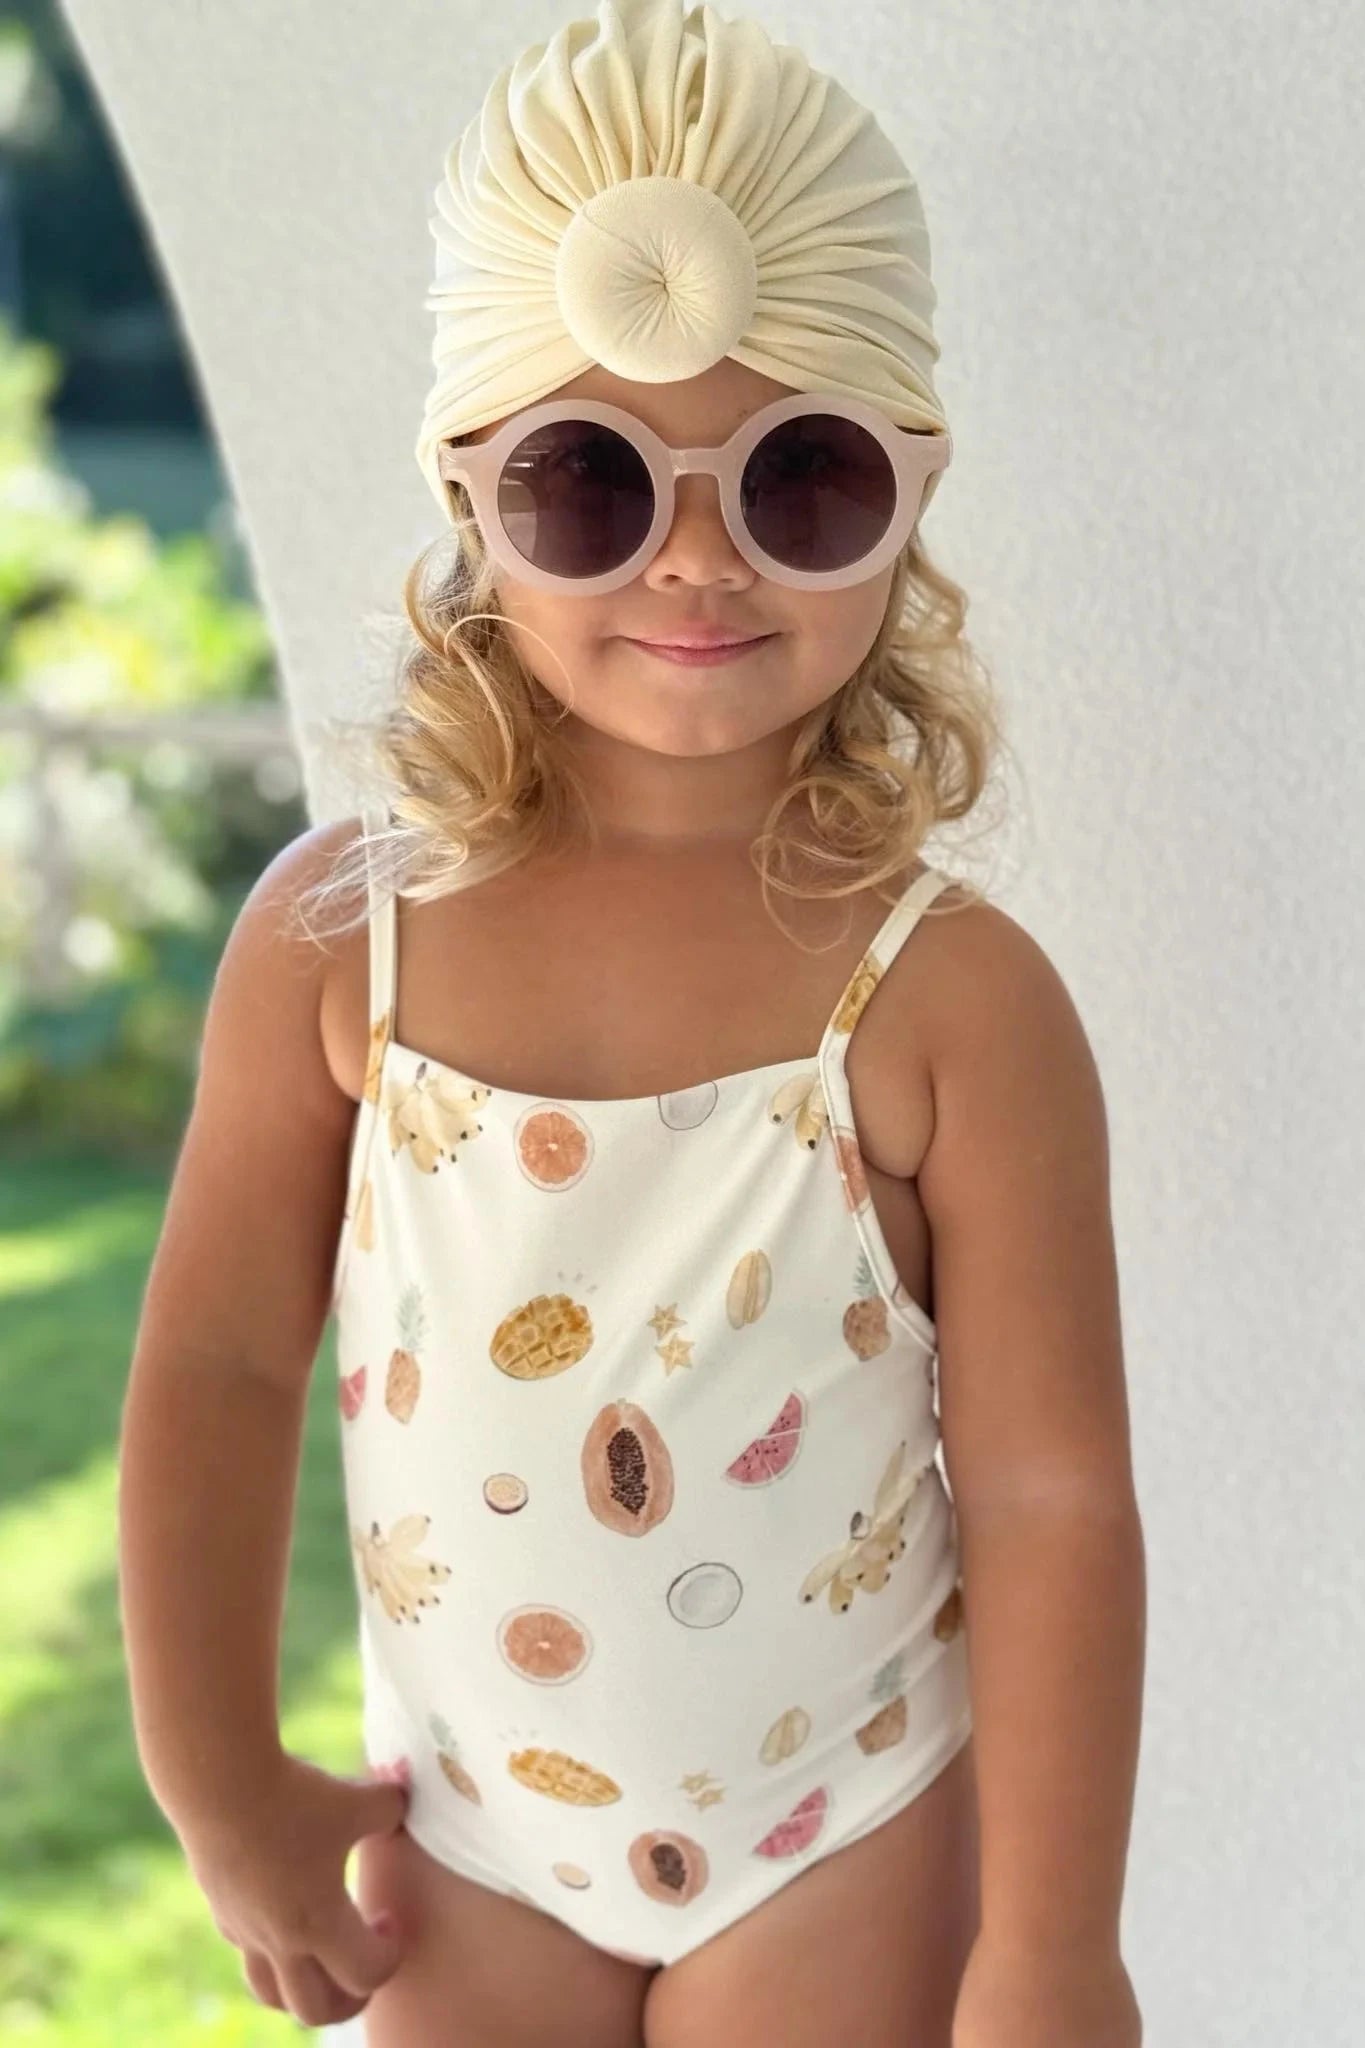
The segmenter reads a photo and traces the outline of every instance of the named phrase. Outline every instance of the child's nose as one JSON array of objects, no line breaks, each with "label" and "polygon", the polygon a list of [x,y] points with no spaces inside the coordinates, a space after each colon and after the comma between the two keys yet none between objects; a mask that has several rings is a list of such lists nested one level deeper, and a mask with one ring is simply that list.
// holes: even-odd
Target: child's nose
[{"label": "child's nose", "polygon": [[724,574],[736,580],[751,580],[754,573],[730,537],[721,507],[718,479],[703,475],[687,475],[676,478],[673,520],[658,553],[645,574],[680,575],[688,580],[707,581]]}]

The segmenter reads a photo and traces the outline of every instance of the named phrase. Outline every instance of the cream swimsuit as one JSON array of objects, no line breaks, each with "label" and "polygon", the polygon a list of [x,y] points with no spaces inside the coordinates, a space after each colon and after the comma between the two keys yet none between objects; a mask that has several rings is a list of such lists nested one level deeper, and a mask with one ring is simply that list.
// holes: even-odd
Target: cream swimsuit
[{"label": "cream swimsuit", "polygon": [[394,1040],[397,906],[370,881],[370,1061],[355,1126],[333,1288],[346,1497],[360,1614],[365,1752],[372,1771],[409,1783],[408,1833],[448,1868],[550,1913],[595,1945],[646,1963],[671,1962],[915,1800],[971,1735],[956,1519],[938,1464],[934,1324],[899,1281],[864,1179],[844,1065],[850,1032],[881,977],[949,876],[926,869],[892,910],[845,990],[816,1053],[642,1098],[548,1099],[488,1086]]}]

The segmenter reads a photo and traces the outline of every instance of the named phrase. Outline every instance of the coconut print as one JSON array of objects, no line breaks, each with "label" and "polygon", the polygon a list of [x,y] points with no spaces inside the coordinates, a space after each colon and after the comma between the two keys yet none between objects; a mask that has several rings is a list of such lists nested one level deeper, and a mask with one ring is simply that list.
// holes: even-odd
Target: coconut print
[{"label": "coconut print", "polygon": [[732,1617],[742,1599],[742,1585],[738,1575],[728,1564],[705,1560],[683,1572],[669,1586],[666,1597],[669,1609],[675,1619],[687,1627],[708,1628],[720,1625]]},{"label": "coconut print", "polygon": [[439,1604],[439,1597],[432,1588],[450,1579],[452,1569],[444,1563],[417,1557],[415,1553],[430,1528],[430,1517],[413,1513],[397,1520],[386,1539],[374,1521],[368,1534],[352,1529],[352,1540],[361,1564],[366,1592],[378,1595],[386,1613],[396,1622],[408,1620],[420,1622],[419,1608]]},{"label": "coconut print", "polygon": [[715,1081],[707,1081],[685,1089],[659,1095],[657,1099],[660,1118],[667,1128],[677,1131],[696,1129],[710,1117],[719,1099],[719,1087]]},{"label": "coconut print", "polygon": [[385,1389],[385,1407],[395,1419],[405,1424],[410,1421],[420,1393],[421,1377],[417,1353],[425,1342],[426,1324],[421,1289],[411,1282],[402,1292],[398,1306],[399,1346],[393,1350],[388,1365]]},{"label": "coconut print", "polygon": [[802,1583],[797,1596],[803,1602],[809,1602],[828,1585],[831,1612],[846,1613],[858,1588],[871,1594],[884,1588],[892,1562],[904,1552],[905,1544],[901,1531],[910,1499],[929,1466],[906,1474],[904,1467],[906,1445],[902,1442],[892,1454],[881,1479],[870,1516],[858,1510],[851,1519],[849,1540],[819,1562]]},{"label": "coconut print", "polygon": [[610,1776],[561,1751],[531,1747],[508,1756],[508,1772],[527,1789],[574,1806],[595,1806],[613,1803],[622,1797],[621,1788]]},{"label": "coconut print", "polygon": [[496,1639],[499,1652],[510,1668],[529,1680],[542,1684],[562,1684],[582,1673],[592,1655],[592,1641],[584,1625],[565,1611],[554,1607],[537,1605],[514,1608],[499,1622]]},{"label": "coconut print", "polygon": [[801,1148],[814,1152],[818,1147],[827,1127],[828,1113],[819,1074],[818,1070],[788,1078],[775,1092],[768,1103],[768,1116],[773,1123],[782,1124],[794,1116],[793,1135]]},{"label": "coconut print", "polygon": [[436,1742],[438,1763],[447,1781],[456,1791],[476,1805],[483,1805],[479,1788],[460,1760],[457,1745],[448,1725],[439,1715],[432,1713],[428,1723]]},{"label": "coconut print", "polygon": [[662,1830],[641,1834],[632,1842],[628,1851],[629,1866],[642,1890],[651,1898],[663,1903],[683,1905],[695,1898],[706,1886],[709,1875],[708,1859],[701,1845],[678,1831]]},{"label": "coconut print", "polygon": [[788,1471],[798,1455],[806,1420],[807,1407],[803,1396],[794,1389],[763,1434],[753,1440],[726,1469],[725,1476],[732,1482],[746,1486],[764,1486]]},{"label": "coconut print", "polygon": [[727,1316],[732,1327],[737,1329],[758,1321],[769,1304],[772,1288],[772,1268],[767,1254],[760,1250],[753,1250],[745,1254],[737,1263],[727,1290],[726,1301]]},{"label": "coconut print", "polygon": [[566,1294],[539,1295],[511,1312],[498,1326],[490,1343],[490,1354],[495,1365],[513,1379],[532,1381],[552,1377],[581,1361],[593,1344],[593,1329],[588,1309]]},{"label": "coconut print", "polygon": [[583,1120],[562,1104],[542,1103],[524,1112],[514,1130],[514,1153],[524,1176],[541,1191],[555,1192],[570,1188],[583,1178],[591,1162],[594,1148],[591,1132]]},{"label": "coconut print", "polygon": [[854,1282],[857,1299],[845,1309],[842,1327],[845,1341],[858,1359],[867,1360],[886,1352],[891,1342],[887,1305],[876,1285],[866,1253],[861,1252],[857,1263]]},{"label": "coconut print", "polygon": [[812,1845],[822,1831],[831,1801],[831,1793],[823,1786],[808,1795],[756,1845],[752,1853],[770,1858],[779,1859],[802,1853]]},{"label": "coconut print", "polygon": [[464,1080],[423,1060],[418,1066],[411,1082],[392,1081],[385,1094],[390,1148],[394,1156],[405,1148],[413,1162],[423,1173],[434,1173],[442,1160],[455,1161],[459,1146],[482,1132],[475,1110],[489,1099],[491,1092],[485,1085]]},{"label": "coconut print", "polygon": [[759,1750],[760,1761],[768,1765],[775,1765],[789,1759],[804,1746],[811,1730],[811,1716],[802,1708],[798,1706],[786,1710],[773,1724],[765,1736]]},{"label": "coconut print", "polygon": [[905,1652],[898,1652],[881,1666],[874,1678],[870,1697],[881,1704],[880,1711],[855,1731],[856,1741],[866,1755],[876,1754],[900,1742],[905,1736],[907,1725],[907,1704],[904,1692]]},{"label": "coconut print", "polygon": [[355,1420],[363,1403],[367,1379],[367,1369],[363,1364],[350,1374],[339,1377],[338,1388],[339,1404],[342,1416],[347,1420]]},{"label": "coconut print", "polygon": [[599,1522],[617,1533],[639,1537],[656,1527],[671,1511],[674,1488],[672,1459],[661,1436],[647,1414],[638,1405],[620,1400],[603,1406],[590,1427],[582,1447],[580,1465],[588,1507]]},{"label": "coconut print", "polygon": [[485,1501],[494,1511],[503,1514],[512,1514],[524,1507],[529,1496],[526,1482],[516,1475],[509,1473],[492,1474],[486,1479],[482,1490]]}]

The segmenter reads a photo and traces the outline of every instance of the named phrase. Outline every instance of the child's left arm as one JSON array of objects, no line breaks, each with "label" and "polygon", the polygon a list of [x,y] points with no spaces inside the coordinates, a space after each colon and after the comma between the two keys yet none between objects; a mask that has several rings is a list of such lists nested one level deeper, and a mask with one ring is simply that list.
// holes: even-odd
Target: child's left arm
[{"label": "child's left arm", "polygon": [[[1031,936],[995,906],[980,905],[946,918],[925,1009],[935,1108],[934,1133],[916,1183],[931,1227],[944,1460],[958,1521],[981,1825],[981,1933],[960,2001],[955,2048],[1129,2048],[1141,2038],[1136,2004],[1119,1958],[1119,1920],[1137,1763],[1145,1651],[1145,1556],[1132,1469],[1110,1200],[1107,1122],[1100,1080],[1080,1018],[1058,974]],[[1107,1973],[1112,2015],[1079,2009]],[[968,2011],[974,1982],[993,2019]],[[1029,2007],[1009,2021],[997,2001]]]}]

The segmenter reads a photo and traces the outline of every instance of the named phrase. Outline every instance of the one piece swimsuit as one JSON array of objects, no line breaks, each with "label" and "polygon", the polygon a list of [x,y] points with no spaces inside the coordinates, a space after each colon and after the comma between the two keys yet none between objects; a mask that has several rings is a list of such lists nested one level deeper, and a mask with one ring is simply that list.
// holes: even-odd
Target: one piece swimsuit
[{"label": "one piece swimsuit", "polygon": [[345,1494],[359,1612],[364,1748],[370,1771],[408,1784],[407,1833],[442,1865],[552,1915],[597,1946],[651,1965],[675,1960],[913,1801],[966,1743],[972,1730],[955,1510],[938,1462],[935,1324],[900,1282],[868,1191],[844,1064],[856,1022],[925,908],[952,878],[927,868],[895,904],[845,988],[816,1052],[647,1097],[576,1099],[494,1088],[395,1039],[397,902],[369,876],[369,1063],[355,1124],[333,1282]]}]

